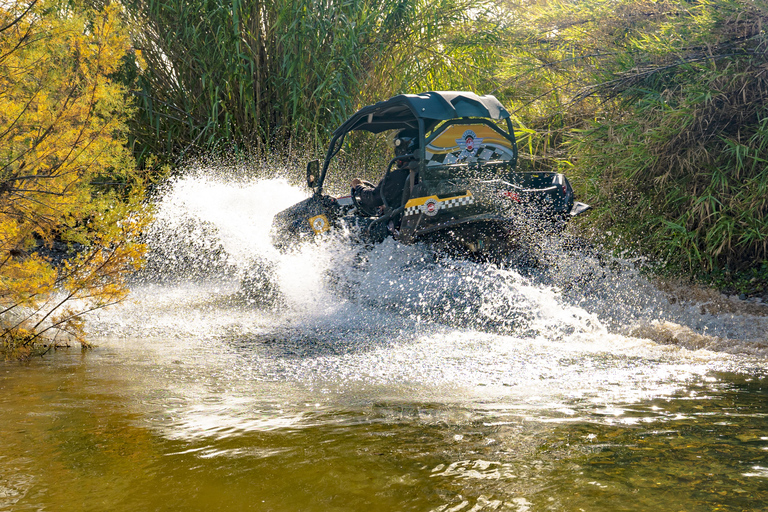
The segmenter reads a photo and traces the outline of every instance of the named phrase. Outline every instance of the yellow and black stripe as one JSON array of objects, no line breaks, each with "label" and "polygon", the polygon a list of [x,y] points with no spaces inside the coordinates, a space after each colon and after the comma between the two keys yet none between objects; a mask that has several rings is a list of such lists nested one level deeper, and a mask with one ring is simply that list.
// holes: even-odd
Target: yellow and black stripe
[{"label": "yellow and black stripe", "polygon": [[[416,198],[409,200],[406,204],[404,212],[404,217],[424,213],[428,215],[435,215],[441,210],[448,210],[454,208],[466,206],[473,204],[474,199],[470,191],[463,195],[440,199],[437,195]],[[428,209],[430,205],[433,205],[431,212]]]}]

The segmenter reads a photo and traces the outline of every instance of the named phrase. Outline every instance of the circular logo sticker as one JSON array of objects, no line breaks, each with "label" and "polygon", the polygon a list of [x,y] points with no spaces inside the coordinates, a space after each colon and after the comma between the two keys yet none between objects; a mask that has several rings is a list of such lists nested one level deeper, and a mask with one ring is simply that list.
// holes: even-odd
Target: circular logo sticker
[{"label": "circular logo sticker", "polygon": [[435,216],[438,212],[438,204],[435,199],[429,198],[424,204],[423,209],[424,213],[428,216]]},{"label": "circular logo sticker", "polygon": [[312,223],[313,229],[317,232],[321,232],[324,230],[326,222],[323,216],[317,216],[313,221],[313,225]]}]

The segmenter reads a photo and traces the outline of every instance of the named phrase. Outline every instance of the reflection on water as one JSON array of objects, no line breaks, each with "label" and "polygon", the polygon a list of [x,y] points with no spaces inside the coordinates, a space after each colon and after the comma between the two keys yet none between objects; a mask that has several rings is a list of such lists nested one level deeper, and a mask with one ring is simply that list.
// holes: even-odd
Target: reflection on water
[{"label": "reflection on water", "polygon": [[0,380],[4,417],[0,427],[0,510],[96,510],[492,510],[756,510],[767,498],[768,436],[765,431],[766,379],[715,372],[674,384],[675,376],[664,377],[669,387],[645,391],[656,398],[617,400],[596,388],[590,393],[557,392],[556,386],[537,389],[533,395],[486,393],[483,385],[470,389],[422,389],[417,385],[368,385],[364,382],[315,386],[313,382],[242,380],[227,372],[226,359],[215,353],[179,354],[184,344],[164,340],[176,356],[148,355],[142,361],[118,348],[105,346],[83,356],[68,351],[23,365],[4,363]]},{"label": "reflection on water", "polygon": [[[24,363],[0,363],[0,510],[223,510],[294,511],[363,510],[474,511],[759,510],[768,499],[768,446],[765,363],[768,319],[760,310],[741,311],[684,300],[673,300],[620,261],[609,269],[587,255],[564,254],[550,247],[551,267],[537,272],[431,258],[423,248],[386,243],[362,254],[332,240],[285,255],[274,252],[267,240],[266,219],[301,195],[283,182],[225,183],[190,177],[171,188],[160,205],[152,270],[135,283],[129,302],[98,315],[90,324],[98,347],[90,352],[61,351]],[[281,297],[277,304],[259,304],[240,282],[256,262],[268,269]],[[269,198],[252,205],[251,195]]]}]

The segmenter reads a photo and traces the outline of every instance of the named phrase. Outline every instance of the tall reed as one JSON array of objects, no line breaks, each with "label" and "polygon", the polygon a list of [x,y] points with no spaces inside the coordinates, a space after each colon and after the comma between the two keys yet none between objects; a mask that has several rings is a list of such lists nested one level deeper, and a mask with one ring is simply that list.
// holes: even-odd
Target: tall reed
[{"label": "tall reed", "polygon": [[[290,152],[293,141],[324,145],[328,134],[360,105],[383,99],[394,93],[445,86],[472,87],[471,77],[480,74],[475,63],[480,55],[466,55],[468,32],[461,27],[479,23],[485,12],[482,3],[465,0],[277,0],[273,1],[211,0],[124,0],[134,21],[136,46],[142,51],[137,56],[134,86],[141,110],[135,133],[136,153],[181,154],[199,148],[210,148],[224,142],[262,151]],[[482,32],[493,30],[494,23],[482,23]],[[442,79],[454,74],[454,80]]]},{"label": "tall reed", "polygon": [[602,207],[596,217],[596,226],[622,233],[625,241],[673,267],[695,274],[727,269],[736,270],[758,267],[768,259],[768,165],[768,74],[768,42],[762,28],[768,19],[768,3],[737,0],[719,0],[695,4],[668,2],[662,7],[645,5],[646,17],[655,20],[642,31],[625,31],[620,45],[612,38],[615,55],[603,60],[604,67],[591,75],[595,85],[581,93],[600,99],[602,107],[589,127],[570,136],[571,152],[579,176],[590,184],[591,200]]}]

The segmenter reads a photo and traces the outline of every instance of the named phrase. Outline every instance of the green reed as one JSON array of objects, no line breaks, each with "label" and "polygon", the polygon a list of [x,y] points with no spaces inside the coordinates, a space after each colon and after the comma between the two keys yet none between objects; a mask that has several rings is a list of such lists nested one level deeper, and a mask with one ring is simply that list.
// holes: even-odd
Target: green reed
[{"label": "green reed", "polygon": [[533,132],[534,159],[543,157],[552,166],[567,164],[583,199],[597,207],[586,220],[593,231],[618,234],[618,246],[630,246],[667,264],[669,268],[696,274],[728,269],[736,270],[759,267],[768,257],[768,200],[765,195],[768,176],[768,111],[765,107],[768,91],[766,40],[762,28],[768,17],[768,3],[724,0],[691,3],[674,1],[649,3],[634,1],[616,2],[551,2],[527,14],[539,34],[525,52],[536,58],[529,60],[526,83],[519,72],[508,81],[529,99],[518,111]]},{"label": "green reed", "polygon": [[768,4],[763,0],[706,0],[692,3],[680,0],[547,0],[533,3],[509,0],[480,3],[463,0],[278,0],[273,2],[232,0],[126,0],[127,12],[135,22],[135,40],[143,60],[136,59],[131,81],[140,107],[134,130],[136,154],[180,155],[220,148],[292,155],[298,147],[324,147],[329,133],[357,108],[402,92],[461,89],[497,95],[516,119],[523,169],[552,169],[568,172],[582,200],[595,205],[583,228],[617,235],[616,245],[629,246],[690,274],[756,268],[768,258],[767,206],[768,114],[766,108],[768,56],[763,28],[768,20]]},{"label": "green reed", "polygon": [[267,152],[292,153],[294,144],[325,145],[328,134],[358,107],[396,93],[445,86],[474,89],[470,75],[483,75],[475,61],[484,54],[465,51],[483,42],[483,34],[493,31],[493,23],[485,23],[483,30],[463,30],[468,24],[478,24],[485,11],[483,5],[467,0],[348,0],[279,0],[275,1],[209,0],[170,1],[152,0],[125,0],[135,27],[134,37],[144,62],[137,61],[134,86],[141,113],[135,126],[136,151],[140,154],[178,155],[197,150],[209,151],[222,143]]}]

